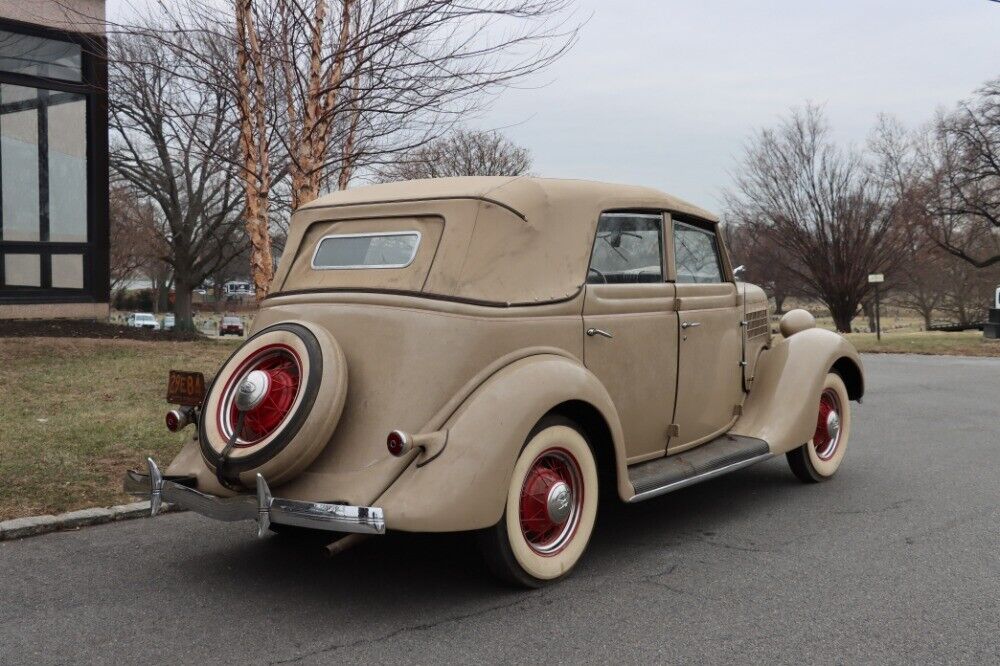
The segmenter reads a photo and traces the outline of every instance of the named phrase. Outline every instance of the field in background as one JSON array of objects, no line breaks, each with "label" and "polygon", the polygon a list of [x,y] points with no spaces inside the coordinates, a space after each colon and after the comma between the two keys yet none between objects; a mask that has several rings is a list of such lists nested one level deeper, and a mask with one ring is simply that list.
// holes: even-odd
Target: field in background
[{"label": "field in background", "polygon": [[140,466],[147,454],[166,462],[178,452],[184,436],[168,432],[162,422],[168,405],[164,399],[169,368],[201,371],[211,378],[239,341],[159,342],[53,338],[0,338],[0,383],[4,394],[0,404],[0,519],[64,511],[91,506],[104,506],[131,501],[120,491],[124,470]]},{"label": "field in background", "polygon": [[[981,331],[947,332],[925,331],[923,319],[894,308],[886,308],[882,316],[882,340],[877,340],[876,334],[867,332],[867,320],[862,317],[855,318],[852,326],[856,332],[845,335],[863,353],[904,353],[979,356],[1000,356],[1000,341],[985,339]],[[828,316],[816,316],[817,326],[835,331],[832,319]]]},{"label": "field in background", "polygon": [[937,332],[914,332],[893,332],[883,333],[881,342],[877,340],[875,334],[867,333],[854,333],[846,336],[861,352],[880,353],[906,353],[972,356],[1000,356],[1000,341],[984,339],[981,331],[970,331],[953,333]]}]

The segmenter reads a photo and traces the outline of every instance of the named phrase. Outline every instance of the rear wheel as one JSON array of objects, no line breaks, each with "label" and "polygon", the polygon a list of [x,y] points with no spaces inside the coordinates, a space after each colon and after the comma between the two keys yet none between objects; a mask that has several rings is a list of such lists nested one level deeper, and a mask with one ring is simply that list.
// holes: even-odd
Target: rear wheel
[{"label": "rear wheel", "polygon": [[797,478],[806,483],[816,483],[830,478],[836,473],[844,457],[850,434],[851,420],[847,390],[841,377],[835,371],[826,375],[818,406],[816,429],[810,441],[798,448],[786,454],[790,467]]},{"label": "rear wheel", "polygon": [[504,513],[498,524],[480,534],[480,543],[487,565],[496,576],[510,583],[535,588],[557,580],[570,572],[585,550],[594,526],[598,501],[598,476],[594,453],[580,429],[573,421],[560,417],[547,417],[533,430],[519,456],[512,474]]}]

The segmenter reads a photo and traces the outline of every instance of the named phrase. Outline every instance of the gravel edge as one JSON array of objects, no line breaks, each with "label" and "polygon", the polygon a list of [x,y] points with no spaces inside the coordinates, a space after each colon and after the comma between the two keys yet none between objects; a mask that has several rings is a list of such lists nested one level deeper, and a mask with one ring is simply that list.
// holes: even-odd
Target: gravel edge
[{"label": "gravel edge", "polygon": [[[143,501],[122,505],[118,505],[105,508],[90,508],[53,515],[43,515],[0,521],[0,542],[41,535],[59,531],[77,529],[83,527],[139,518],[149,517],[150,501]],[[180,511],[181,509],[165,502],[161,509],[161,513]]]}]

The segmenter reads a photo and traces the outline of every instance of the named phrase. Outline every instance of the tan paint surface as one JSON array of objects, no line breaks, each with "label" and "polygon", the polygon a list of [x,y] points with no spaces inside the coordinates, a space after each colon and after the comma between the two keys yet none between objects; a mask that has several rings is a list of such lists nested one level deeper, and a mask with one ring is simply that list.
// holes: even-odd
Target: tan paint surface
[{"label": "tan paint surface", "polygon": [[667,445],[669,427],[673,416],[677,371],[678,316],[675,310],[675,285],[667,283],[655,284],[635,284],[587,285],[583,329],[597,328],[614,335],[611,339],[598,335],[585,337],[584,357],[586,365],[604,385],[613,400],[623,428],[628,463],[632,464],[663,455]]},{"label": "tan paint surface", "polygon": [[[768,329],[746,344],[752,388],[747,396],[741,360],[744,311],[766,309],[764,292],[751,285],[736,287],[724,247],[721,260],[728,282],[716,284],[583,285],[598,217],[604,209],[639,209],[702,215],[698,209],[651,190],[571,181],[473,178],[359,188],[322,198],[296,213],[273,295],[265,300],[252,327],[252,333],[279,322],[298,321],[329,333],[343,350],[349,387],[341,418],[313,463],[301,474],[272,490],[281,497],[382,506],[390,529],[417,531],[471,530],[493,525],[502,517],[514,465],[531,429],[552,408],[571,401],[595,410],[611,434],[609,442],[594,442],[612,453],[620,498],[634,496],[626,465],[665,454],[671,422],[679,424],[680,434],[668,443],[672,452],[726,430],[766,440],[776,454],[802,444],[811,436],[822,380],[834,362],[845,357],[861,367],[854,347],[833,333],[812,329],[772,343]],[[412,269],[314,272],[306,268],[317,240],[330,230],[368,228],[402,230],[417,226],[425,237]],[[431,462],[417,450],[397,459],[388,454],[384,440],[393,428],[431,437],[438,454]],[[194,473],[209,492],[219,492],[196,448],[189,443],[167,471],[172,474]],[[669,280],[674,274],[671,239],[667,236],[665,261]],[[588,327],[606,329],[615,337],[586,336]],[[686,319],[703,325],[684,332],[678,325]]]},{"label": "tan paint surface", "polygon": [[732,428],[731,433],[760,438],[768,442],[773,453],[780,454],[795,448],[810,440],[816,427],[816,415],[821,391],[826,375],[835,362],[842,358],[850,359],[859,369],[864,367],[855,348],[842,337],[830,331],[815,328],[799,332],[790,338],[779,340],[761,354],[753,387],[743,407],[743,415]]},{"label": "tan paint surface", "polygon": [[[677,284],[678,310],[681,325],[678,366],[678,396],[674,419],[679,429],[679,435],[670,440],[670,452],[679,451],[706,440],[726,430],[733,420],[735,407],[743,402],[741,358],[741,325],[742,310],[737,305],[736,285],[730,283],[717,284]],[[683,323],[691,324],[691,328],[683,329]]]}]

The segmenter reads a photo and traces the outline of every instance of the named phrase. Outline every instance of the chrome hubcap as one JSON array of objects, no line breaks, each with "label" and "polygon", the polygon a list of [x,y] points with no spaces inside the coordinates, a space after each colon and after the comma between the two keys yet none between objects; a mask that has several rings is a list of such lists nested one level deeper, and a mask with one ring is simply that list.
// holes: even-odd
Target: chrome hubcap
[{"label": "chrome hubcap", "polygon": [[550,521],[555,524],[562,524],[569,518],[573,504],[573,498],[571,488],[564,482],[557,482],[549,491],[547,499],[547,513]]},{"label": "chrome hubcap", "polygon": [[519,506],[519,516],[522,535],[531,549],[541,556],[551,556],[563,550],[572,540],[581,517],[585,489],[579,464],[569,451],[560,447],[553,447],[540,454],[533,462],[522,485]]},{"label": "chrome hubcap", "polygon": [[831,411],[827,417],[827,431],[832,439],[836,440],[839,434],[840,428],[840,419],[839,414],[835,411]]},{"label": "chrome hubcap", "polygon": [[250,411],[260,403],[268,393],[270,382],[270,377],[266,372],[259,370],[251,371],[239,386],[235,400],[237,409],[243,412]]},{"label": "chrome hubcap", "polygon": [[833,458],[839,446],[842,423],[840,403],[838,395],[832,390],[828,389],[821,396],[817,418],[816,429],[813,436],[812,444],[819,459],[825,461]]}]

